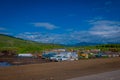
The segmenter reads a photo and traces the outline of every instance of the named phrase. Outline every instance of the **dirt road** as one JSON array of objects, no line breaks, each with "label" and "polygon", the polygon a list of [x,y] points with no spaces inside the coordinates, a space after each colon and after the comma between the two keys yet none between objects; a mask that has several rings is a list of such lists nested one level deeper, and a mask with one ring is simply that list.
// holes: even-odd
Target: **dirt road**
[{"label": "dirt road", "polygon": [[108,72],[97,74],[86,76],[76,78],[68,79],[69,80],[120,80],[120,70],[115,71]]},{"label": "dirt road", "polygon": [[63,80],[70,79],[76,77],[84,76],[93,74],[105,72],[109,71],[118,70],[120,69],[120,58],[109,58],[107,59],[99,59],[83,60],[74,61],[62,62],[45,63],[41,64],[34,64],[18,66],[14,66],[8,67],[0,68],[0,80]]}]

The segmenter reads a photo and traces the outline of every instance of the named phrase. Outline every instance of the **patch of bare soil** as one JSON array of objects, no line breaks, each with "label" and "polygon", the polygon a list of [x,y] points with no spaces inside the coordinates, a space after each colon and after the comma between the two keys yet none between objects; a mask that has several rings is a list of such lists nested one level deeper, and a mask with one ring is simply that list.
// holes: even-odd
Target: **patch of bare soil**
[{"label": "patch of bare soil", "polygon": [[109,71],[118,70],[120,69],[120,58],[109,58],[105,59],[98,59],[82,60],[75,61],[61,62],[56,62],[40,64],[33,64],[17,66],[5,67],[1,67],[0,70],[0,80],[64,80],[72,78],[77,77],[88,75],[100,73]]},{"label": "patch of bare soil", "polygon": [[31,58],[27,57],[29,58],[25,57],[0,57],[0,62],[8,62],[12,64],[13,65],[20,65],[33,64],[40,63],[38,64],[43,63],[47,63],[52,61],[40,58],[33,58],[29,57]]}]

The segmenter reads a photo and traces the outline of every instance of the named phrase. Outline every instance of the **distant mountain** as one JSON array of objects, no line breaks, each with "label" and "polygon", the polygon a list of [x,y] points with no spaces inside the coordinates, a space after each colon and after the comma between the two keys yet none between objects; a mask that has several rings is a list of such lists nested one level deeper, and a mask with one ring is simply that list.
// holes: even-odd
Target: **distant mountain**
[{"label": "distant mountain", "polygon": [[84,42],[79,42],[81,43],[77,43],[70,46],[91,46],[104,44],[120,44],[120,43],[111,42],[101,43],[96,43]]},{"label": "distant mountain", "polygon": [[97,45],[101,43],[93,43],[85,42],[81,42],[74,45],[77,46],[86,46]]},{"label": "distant mountain", "polygon": [[120,44],[120,42],[80,42],[78,43],[65,45],[68,46],[92,46],[105,44]]},{"label": "distant mountain", "polygon": [[74,44],[70,45],[66,45],[69,46],[88,46],[99,45],[101,43],[93,43],[85,42],[82,42]]}]

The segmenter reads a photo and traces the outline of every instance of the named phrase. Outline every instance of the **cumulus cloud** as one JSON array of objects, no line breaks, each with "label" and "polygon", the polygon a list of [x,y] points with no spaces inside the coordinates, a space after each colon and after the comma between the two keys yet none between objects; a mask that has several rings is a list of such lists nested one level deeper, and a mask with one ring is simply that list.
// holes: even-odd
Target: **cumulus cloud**
[{"label": "cumulus cloud", "polygon": [[12,33],[6,32],[0,32],[0,34],[11,35],[12,35]]},{"label": "cumulus cloud", "polygon": [[10,32],[7,31],[9,30],[3,27],[0,27],[0,34],[10,35],[14,34]]},{"label": "cumulus cloud", "polygon": [[98,19],[100,20],[94,19],[96,20],[91,20],[87,21],[90,23],[88,24],[99,25],[111,25],[114,26],[112,25],[116,26],[114,25],[120,26],[120,21],[114,21],[106,20]]},{"label": "cumulus cloud", "polygon": [[0,27],[1,32],[2,31],[7,29],[3,27]]},{"label": "cumulus cloud", "polygon": [[58,28],[58,27],[50,23],[44,22],[45,23],[38,22],[36,23],[32,23],[33,25],[37,27],[41,27],[45,28],[49,30],[52,30]]},{"label": "cumulus cloud", "polygon": [[120,22],[116,21],[100,20],[98,21],[90,21],[90,25],[91,24],[94,26],[90,29],[90,33],[93,35],[97,35],[102,37],[103,36],[110,37],[111,35],[111,37],[115,36],[119,36],[120,32]]},{"label": "cumulus cloud", "polygon": [[89,21],[89,25],[90,23],[92,26],[92,27],[89,31],[90,34],[95,37],[95,36],[104,41],[105,42],[119,42],[120,44],[120,34],[119,36],[120,32],[120,22],[118,21],[103,20],[93,20]]},{"label": "cumulus cloud", "polygon": [[27,33],[25,32],[20,34],[19,34],[15,37],[23,38],[28,40],[39,41],[37,42],[48,43],[59,43],[64,44],[65,40],[67,35],[63,34],[47,33],[33,32],[28,32],[30,33],[29,35],[27,31]]},{"label": "cumulus cloud", "polygon": [[100,43],[115,42],[120,43],[120,22],[118,21],[101,20],[100,20],[91,20],[88,22],[86,22],[92,26],[90,29],[82,31],[78,30],[74,31],[76,30],[71,29],[69,29],[73,31],[66,31],[66,33],[58,34],[60,33],[48,33],[46,32],[47,33],[33,32],[28,32],[22,33],[16,36],[18,37],[30,40],[46,43],[52,43],[67,44],[73,44],[81,42],[85,42]]}]

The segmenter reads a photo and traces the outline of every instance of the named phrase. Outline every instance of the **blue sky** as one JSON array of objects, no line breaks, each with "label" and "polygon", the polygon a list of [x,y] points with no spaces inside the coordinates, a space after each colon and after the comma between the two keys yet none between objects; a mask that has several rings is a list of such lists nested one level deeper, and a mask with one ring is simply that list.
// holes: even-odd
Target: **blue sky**
[{"label": "blue sky", "polygon": [[46,43],[53,43],[68,44],[72,44],[82,42],[99,42],[103,43],[110,42],[120,42],[120,0],[0,0],[0,33],[2,34],[6,34],[21,38]]}]

